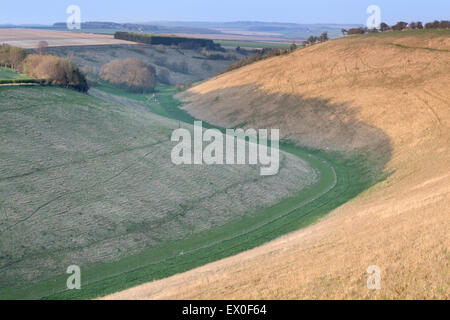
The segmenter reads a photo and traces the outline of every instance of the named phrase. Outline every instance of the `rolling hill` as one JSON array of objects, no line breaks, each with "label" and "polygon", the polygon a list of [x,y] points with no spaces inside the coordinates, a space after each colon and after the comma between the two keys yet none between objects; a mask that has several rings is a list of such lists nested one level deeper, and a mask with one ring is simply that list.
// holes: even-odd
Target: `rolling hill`
[{"label": "rolling hill", "polygon": [[[174,165],[171,160],[171,150],[176,144],[170,140],[173,130],[182,126],[192,131],[193,126],[156,115],[139,105],[113,103],[67,89],[52,87],[16,87],[0,87],[0,246],[0,298],[80,298],[93,297],[125,288],[132,284],[173,274],[215,259],[213,255],[220,255],[232,237],[248,229],[256,218],[261,222],[261,215],[273,218],[272,206],[294,197],[305,188],[316,185],[322,173],[305,161],[291,154],[281,153],[279,174],[268,177],[259,176],[259,165],[219,166]],[[66,268],[71,265],[78,265],[82,271],[83,290],[66,291]],[[132,274],[136,270],[145,272],[145,276]]]},{"label": "rolling hill", "polygon": [[[367,173],[376,183],[317,223],[247,252],[162,280],[148,283],[105,298],[169,299],[176,298],[199,299],[221,299],[382,298],[449,298],[450,193],[450,31],[429,30],[397,32],[343,38],[297,50],[291,54],[258,62],[212,79],[193,88],[181,97],[187,104],[186,109],[194,116],[224,127],[231,127],[242,124],[249,127],[279,128],[283,137],[303,146],[336,152],[345,157],[365,155]],[[381,268],[381,290],[368,290],[366,283],[369,276],[366,271],[372,264]]]}]

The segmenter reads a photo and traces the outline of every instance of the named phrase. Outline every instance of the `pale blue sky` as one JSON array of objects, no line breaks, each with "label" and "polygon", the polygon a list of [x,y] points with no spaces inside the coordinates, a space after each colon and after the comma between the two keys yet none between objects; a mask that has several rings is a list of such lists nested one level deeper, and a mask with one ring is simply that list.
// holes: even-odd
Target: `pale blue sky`
[{"label": "pale blue sky", "polygon": [[138,0],[116,1],[92,0],[26,0],[2,0],[0,11],[0,24],[10,23],[17,24],[39,23],[44,24],[51,24],[55,22],[65,22],[67,17],[66,9],[70,4],[80,5],[82,21],[148,22],[161,20],[182,21],[260,21],[310,23],[357,23],[364,24],[367,18],[366,8],[373,3],[381,8],[382,20],[391,23],[401,20],[408,22],[418,20],[425,21],[450,19],[450,0],[369,0],[313,0],[307,1],[297,0],[158,0],[136,1]]}]

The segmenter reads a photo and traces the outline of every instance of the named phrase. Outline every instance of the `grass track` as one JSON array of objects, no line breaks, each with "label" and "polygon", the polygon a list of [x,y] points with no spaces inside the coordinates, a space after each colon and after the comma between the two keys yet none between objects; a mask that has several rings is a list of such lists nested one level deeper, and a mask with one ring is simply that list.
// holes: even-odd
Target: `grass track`
[{"label": "grass track", "polygon": [[[342,156],[298,147],[291,144],[283,143],[280,148],[309,162],[311,166],[321,172],[321,179],[318,183],[301,191],[295,196],[264,210],[257,215],[252,215],[230,222],[223,226],[214,228],[179,241],[168,242],[157,248],[152,248],[138,255],[126,257],[114,263],[104,263],[93,265],[82,270],[82,290],[67,291],[65,288],[68,275],[63,274],[48,281],[26,288],[1,290],[0,297],[16,299],[30,298],[63,299],[78,299],[93,298],[116,292],[146,282],[167,277],[250,249],[315,222],[330,211],[354,197],[370,185],[365,168],[366,159],[362,155],[345,160]],[[149,101],[147,96],[129,94],[115,89],[114,93],[145,102],[154,113],[190,123],[195,119],[180,108],[180,102],[173,98],[174,88],[158,88],[159,103]],[[214,127],[205,123],[204,127]],[[108,91],[107,87],[101,89]]]}]

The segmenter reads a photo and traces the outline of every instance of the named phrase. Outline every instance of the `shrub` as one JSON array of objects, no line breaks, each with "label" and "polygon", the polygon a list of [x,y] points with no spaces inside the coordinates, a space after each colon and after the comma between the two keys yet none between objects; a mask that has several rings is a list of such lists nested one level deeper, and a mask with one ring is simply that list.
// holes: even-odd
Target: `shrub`
[{"label": "shrub", "polygon": [[365,29],[363,28],[352,28],[348,30],[348,35],[360,34],[364,34],[365,33]]},{"label": "shrub", "polygon": [[11,46],[7,44],[2,44],[0,47],[0,66],[2,66],[14,69],[20,69],[23,62],[26,56],[26,52],[24,49],[17,47]]},{"label": "shrub", "polygon": [[399,22],[393,26],[392,25],[392,29],[396,31],[400,31],[406,29],[406,28],[408,24],[408,23],[401,21]]},{"label": "shrub", "polygon": [[290,49],[289,49],[291,52],[296,50],[297,48],[297,46],[294,41],[290,46]]},{"label": "shrub", "polygon": [[160,83],[167,84],[167,85],[170,84],[170,75],[169,71],[165,69],[161,69],[158,73],[157,78]]}]

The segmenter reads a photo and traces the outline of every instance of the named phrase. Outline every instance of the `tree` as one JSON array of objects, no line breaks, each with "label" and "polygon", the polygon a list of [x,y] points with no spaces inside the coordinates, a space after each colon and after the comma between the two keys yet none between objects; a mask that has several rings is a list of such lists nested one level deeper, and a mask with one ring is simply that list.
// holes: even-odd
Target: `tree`
[{"label": "tree", "polygon": [[324,32],[320,35],[319,40],[320,42],[324,42],[328,40],[329,40],[327,31]]},{"label": "tree", "polygon": [[26,56],[26,52],[24,49],[17,47],[11,46],[7,44],[4,44],[0,46],[0,65],[10,68],[15,69],[20,69],[23,62]]},{"label": "tree", "polygon": [[44,55],[32,54],[27,56],[23,63],[23,72],[35,78],[44,80],[47,84],[51,84],[75,89],[82,92],[87,92],[89,88],[87,81],[83,73],[67,59],[65,59],[51,55]]},{"label": "tree", "polygon": [[380,31],[384,32],[390,30],[390,29],[389,25],[383,22],[380,24]]},{"label": "tree", "polygon": [[38,43],[37,50],[40,55],[45,54],[47,53],[49,44],[48,43],[47,41],[43,41],[43,40]]},{"label": "tree", "polygon": [[424,27],[423,28],[423,24],[420,20],[418,23],[417,21],[417,29],[423,29]]},{"label": "tree", "polygon": [[19,69],[26,56],[26,52],[24,49],[17,47],[11,47],[10,52],[10,58],[11,68],[15,69]]},{"label": "tree", "polygon": [[290,49],[288,49],[292,52],[296,50],[297,48],[297,44],[296,46],[295,42],[292,42],[291,46],[290,44]]},{"label": "tree", "polygon": [[408,24],[408,28],[410,29],[414,29],[412,30],[417,29],[417,24],[415,22],[411,22]]},{"label": "tree", "polygon": [[142,60],[134,58],[128,58],[123,60],[119,59],[115,59],[108,63],[103,65],[99,74],[102,79],[109,82],[124,88],[130,91],[143,93],[152,91],[156,85],[156,73],[153,67],[145,64]]},{"label": "tree", "polygon": [[158,73],[157,77],[159,82],[167,85],[170,84],[170,74],[168,70],[166,69],[161,69]]}]

